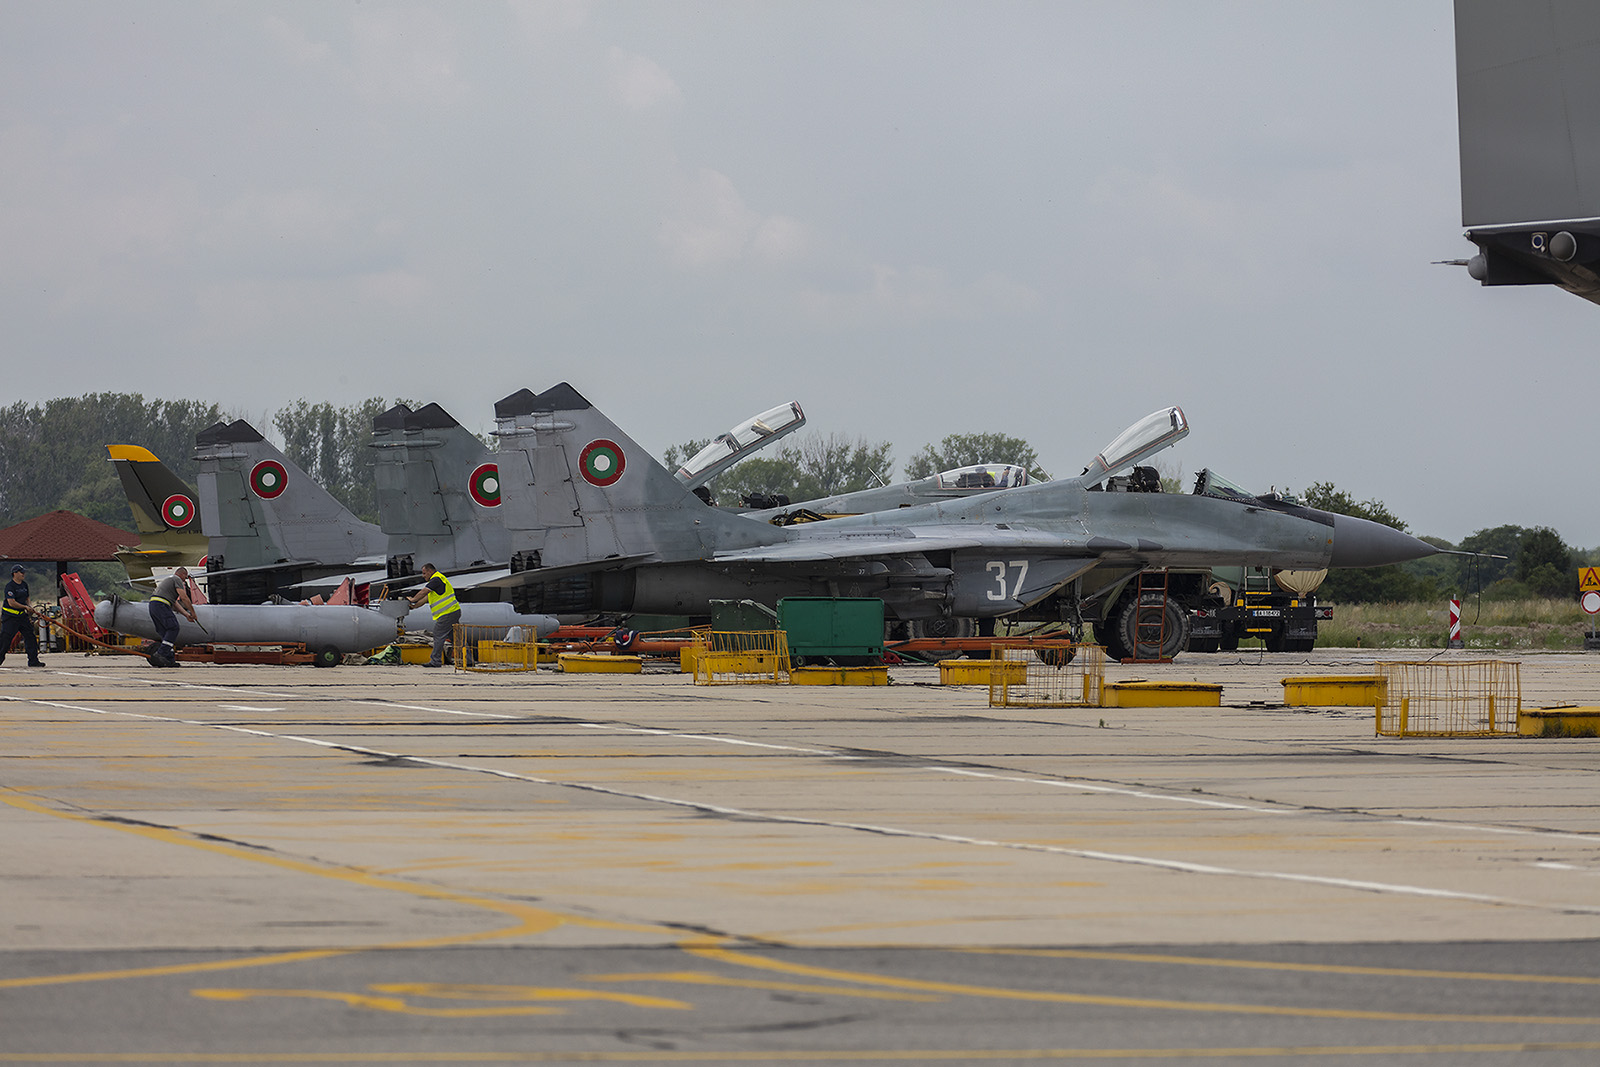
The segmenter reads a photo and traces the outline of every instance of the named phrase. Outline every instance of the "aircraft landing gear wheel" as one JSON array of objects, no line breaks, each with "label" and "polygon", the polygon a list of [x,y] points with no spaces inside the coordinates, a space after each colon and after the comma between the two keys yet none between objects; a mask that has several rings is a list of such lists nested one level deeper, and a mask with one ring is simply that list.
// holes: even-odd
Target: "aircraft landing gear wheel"
[{"label": "aircraft landing gear wheel", "polygon": [[1057,667],[1064,667],[1072,662],[1076,654],[1076,649],[1071,647],[1065,648],[1042,648],[1034,650],[1037,659],[1050,666]]},{"label": "aircraft landing gear wheel", "polygon": [[1107,658],[1112,661],[1119,661],[1130,657],[1130,653],[1121,640],[1118,629],[1114,621],[1110,620],[1094,624],[1094,635],[1098,644],[1105,648]]},{"label": "aircraft landing gear wheel", "polygon": [[[1172,658],[1188,647],[1189,638],[1189,620],[1187,614],[1177,602],[1158,593],[1147,593],[1137,600],[1129,598],[1118,613],[1116,630],[1124,648],[1132,651],[1132,658],[1147,660]],[[1159,647],[1150,638],[1160,625],[1162,637]],[[1140,642],[1141,631],[1146,640]]]},{"label": "aircraft landing gear wheel", "polygon": [[[963,638],[975,636],[977,628],[976,620],[968,618],[937,616],[932,618],[914,620],[907,622],[907,634],[909,639],[930,638]],[[933,662],[961,656],[961,651],[919,651],[914,654]]]},{"label": "aircraft landing gear wheel", "polygon": [[317,667],[321,668],[338,666],[342,663],[343,657],[341,653],[335,650],[323,649],[313,653],[313,664]]}]

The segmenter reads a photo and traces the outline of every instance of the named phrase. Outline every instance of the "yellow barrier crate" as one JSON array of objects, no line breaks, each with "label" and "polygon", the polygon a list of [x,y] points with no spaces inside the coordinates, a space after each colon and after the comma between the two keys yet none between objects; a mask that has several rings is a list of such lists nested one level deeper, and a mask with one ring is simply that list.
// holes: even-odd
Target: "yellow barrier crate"
[{"label": "yellow barrier crate", "polygon": [[401,663],[406,664],[425,664],[431,659],[431,646],[421,645],[401,645],[400,649]]},{"label": "yellow barrier crate", "polygon": [[797,685],[830,685],[885,686],[889,684],[889,675],[887,666],[865,666],[861,667],[811,667],[797,668],[790,671],[790,683]]},{"label": "yellow barrier crate", "polygon": [[691,644],[680,649],[680,673],[694,674],[696,669],[696,647]]},{"label": "yellow barrier crate", "polygon": [[1558,706],[1531,710],[1519,710],[1517,721],[1519,735],[1531,737],[1554,737],[1591,738],[1600,736],[1600,706]]},{"label": "yellow barrier crate", "polygon": [[1385,702],[1387,698],[1387,680],[1380,675],[1354,676],[1292,676],[1281,679],[1285,689],[1285,705],[1292,707],[1323,706],[1345,706],[1372,707]]},{"label": "yellow barrier crate", "polygon": [[[994,659],[947,659],[939,663],[941,685],[990,685],[993,679]],[[1027,678],[1027,663],[1022,661],[1005,661],[1002,666],[1002,680],[1009,685],[1023,685]]]},{"label": "yellow barrier crate", "polygon": [[477,645],[477,658],[479,663],[511,663],[533,665],[538,662],[538,649],[536,644],[525,642],[511,642],[495,640],[478,640]]},{"label": "yellow barrier crate", "polygon": [[589,673],[634,674],[642,673],[642,658],[638,656],[621,656],[599,653],[559,653],[558,660],[560,668],[564,673]]},{"label": "yellow barrier crate", "polygon": [[1128,682],[1109,682],[1104,685],[1102,695],[1102,706],[1127,708],[1142,707],[1220,707],[1221,684],[1190,682],[1162,682],[1132,681]]}]

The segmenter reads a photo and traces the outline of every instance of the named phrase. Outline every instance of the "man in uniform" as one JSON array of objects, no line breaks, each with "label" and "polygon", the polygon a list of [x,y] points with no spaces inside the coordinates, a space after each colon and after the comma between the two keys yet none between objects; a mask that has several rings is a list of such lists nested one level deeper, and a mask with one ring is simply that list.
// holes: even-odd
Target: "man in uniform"
[{"label": "man in uniform", "polygon": [[426,598],[434,625],[432,652],[427,667],[439,667],[443,665],[443,651],[455,625],[461,618],[460,607],[449,579],[430,564],[423,565],[422,571],[427,580],[423,587],[409,598],[412,606],[419,606]]},{"label": "man in uniform", "polygon": [[187,568],[179,567],[173,574],[159,581],[149,603],[150,616],[160,642],[148,658],[152,665],[160,667],[176,667],[175,642],[179,632],[179,624],[174,610],[175,606],[192,621],[198,622],[187,588],[188,575]]},{"label": "man in uniform", "polygon": [[22,633],[29,666],[45,666],[39,658],[37,638],[28,606],[29,589],[25,579],[25,568],[19,564],[12,567],[10,581],[4,586],[3,621],[0,625],[0,663],[4,660],[18,631]]}]

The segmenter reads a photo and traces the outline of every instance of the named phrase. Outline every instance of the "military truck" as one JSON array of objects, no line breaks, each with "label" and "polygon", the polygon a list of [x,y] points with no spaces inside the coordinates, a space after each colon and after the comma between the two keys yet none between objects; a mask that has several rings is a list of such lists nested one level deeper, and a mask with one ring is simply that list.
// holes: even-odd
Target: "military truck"
[{"label": "military truck", "polygon": [[1326,571],[1271,571],[1260,568],[1233,568],[1213,571],[1214,579],[1204,603],[1190,612],[1188,650],[1192,652],[1237,651],[1240,641],[1259,637],[1269,652],[1305,652],[1315,647],[1319,621],[1332,619],[1333,607],[1316,603],[1315,590],[1326,576]]}]

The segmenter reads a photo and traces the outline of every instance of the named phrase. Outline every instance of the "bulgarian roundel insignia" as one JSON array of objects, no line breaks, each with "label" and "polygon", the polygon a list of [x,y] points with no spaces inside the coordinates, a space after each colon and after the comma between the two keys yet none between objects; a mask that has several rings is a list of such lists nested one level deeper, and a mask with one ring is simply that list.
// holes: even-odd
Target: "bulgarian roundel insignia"
[{"label": "bulgarian roundel insignia", "polygon": [[501,501],[500,482],[496,463],[483,463],[473,470],[469,480],[469,492],[473,500],[479,505],[485,507],[498,507]]},{"label": "bulgarian roundel insignia", "polygon": [[624,453],[618,445],[609,440],[599,439],[588,444],[580,454],[580,469],[585,480],[598,487],[609,487],[621,477],[626,465]]},{"label": "bulgarian roundel insignia", "polygon": [[283,492],[287,483],[287,474],[283,465],[273,460],[265,460],[255,465],[250,474],[249,480],[252,490],[259,496],[265,499],[274,499]]},{"label": "bulgarian roundel insignia", "polygon": [[195,514],[195,503],[185,494],[173,494],[164,501],[161,508],[161,517],[167,526],[177,528],[184,528],[192,522]]}]

